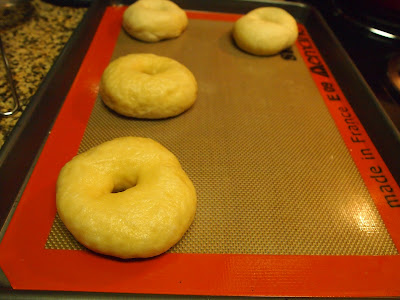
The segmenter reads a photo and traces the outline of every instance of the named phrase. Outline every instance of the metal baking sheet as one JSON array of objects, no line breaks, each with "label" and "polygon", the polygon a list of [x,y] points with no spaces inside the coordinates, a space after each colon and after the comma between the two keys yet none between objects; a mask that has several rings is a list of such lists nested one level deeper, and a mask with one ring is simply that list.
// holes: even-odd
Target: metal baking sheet
[{"label": "metal baking sheet", "polygon": [[[354,287],[336,287],[342,283],[338,278],[332,291],[315,288],[308,291],[295,288],[300,277],[292,275],[290,286],[277,284],[283,289],[262,289],[262,276],[272,276],[267,265],[281,268],[271,282],[282,280],[284,273],[291,274],[290,263],[280,264],[281,259],[302,264],[333,266],[335,262],[324,262],[339,259],[341,265],[359,266],[360,262],[354,263],[351,256],[358,256],[369,271],[378,260],[385,265],[398,261],[395,233],[387,231],[388,222],[381,219],[382,210],[371,197],[341,135],[334,120],[324,102],[324,97],[339,97],[337,92],[328,94],[330,81],[315,82],[311,69],[316,73],[326,71],[313,48],[306,49],[309,36],[303,35],[296,46],[275,57],[261,58],[245,54],[235,47],[229,33],[233,20],[221,16],[215,20],[199,17],[202,11],[238,14],[261,5],[281,6],[293,14],[301,25],[309,34],[334,77],[334,88],[340,87],[340,97],[346,98],[389,168],[393,178],[398,180],[398,134],[388,120],[358,73],[334,37],[316,11],[302,4],[273,2],[221,2],[217,4],[205,1],[201,3],[178,3],[183,7],[195,12],[188,30],[182,38],[157,45],[140,43],[129,38],[124,32],[120,32],[111,59],[130,52],[151,52],[172,57],[183,62],[193,71],[199,82],[199,97],[194,107],[180,117],[159,121],[141,121],[122,118],[106,109],[99,98],[95,103],[78,151],[83,151],[103,141],[122,135],[138,135],[149,136],[161,142],[175,152],[194,182],[199,194],[199,206],[195,221],[185,238],[164,257],[175,258],[182,254],[202,254],[201,258],[208,262],[221,256],[225,260],[231,260],[239,272],[233,280],[249,276],[239,271],[261,270],[244,267],[244,262],[262,266],[260,275],[252,278],[263,292],[254,291],[254,287],[244,287],[236,282],[236,295],[260,295],[269,290],[272,296],[304,296],[308,294],[315,296],[380,296],[398,292],[395,288],[374,294],[373,290],[356,291],[362,284],[358,278]],[[45,247],[49,250],[86,251],[68,237],[60,242],[59,237],[67,234],[56,218],[49,228]],[[233,294],[229,289],[198,290],[187,287],[181,291],[197,294]],[[370,176],[373,183],[384,179],[376,167]],[[333,269],[340,273],[330,274],[335,277],[352,276],[340,268]],[[347,106],[341,106],[341,115],[351,122]],[[375,152],[364,151],[361,158],[370,159]],[[97,4],[96,13],[107,7]],[[304,276],[311,279],[313,272]],[[373,279],[364,274],[364,279]]]}]

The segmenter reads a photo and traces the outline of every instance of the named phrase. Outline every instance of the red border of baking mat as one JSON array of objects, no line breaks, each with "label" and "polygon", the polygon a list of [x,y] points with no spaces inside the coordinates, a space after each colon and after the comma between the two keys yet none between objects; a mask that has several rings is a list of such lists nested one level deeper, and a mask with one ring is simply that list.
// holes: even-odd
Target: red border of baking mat
[{"label": "red border of baking mat", "polygon": [[350,153],[364,181],[387,228],[398,251],[400,251],[400,191],[399,187],[361,123],[349,103],[315,45],[304,26],[299,23],[299,35],[296,44],[322,96]]},{"label": "red border of baking mat", "polygon": [[[44,248],[56,212],[55,201],[55,184],[60,168],[74,156],[77,151],[97,95],[98,84],[103,70],[109,62],[121,25],[123,7],[111,7],[106,10],[95,36],[43,150],[0,246],[0,264],[13,289],[165,294],[305,296],[400,296],[400,255],[392,256],[300,256],[266,255],[182,254],[167,253],[154,258],[124,261],[95,254],[88,251],[60,250],[49,250]],[[324,80],[312,72],[313,77],[322,94],[353,157],[360,170],[393,239],[398,249],[400,244],[400,209],[390,208],[382,198],[381,190],[375,176],[384,175],[393,192],[399,194],[399,189],[365,131],[362,127],[304,28],[300,25],[301,34],[297,46],[301,51],[307,41],[313,48],[315,59],[304,59],[310,68],[317,59],[329,75],[329,82],[335,91],[329,94]],[[349,129],[343,122],[343,111],[357,121],[359,131],[365,143],[352,143]],[[235,21],[239,15],[215,13],[189,12],[191,18]],[[360,156],[359,146],[367,147],[374,159],[370,161]],[[379,167],[383,174],[371,172],[372,166]],[[329,100],[337,95],[341,101]]]}]

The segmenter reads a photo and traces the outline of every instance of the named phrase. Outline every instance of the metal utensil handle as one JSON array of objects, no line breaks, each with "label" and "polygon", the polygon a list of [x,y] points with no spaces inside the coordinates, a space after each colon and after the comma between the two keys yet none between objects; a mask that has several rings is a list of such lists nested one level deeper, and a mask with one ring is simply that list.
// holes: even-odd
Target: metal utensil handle
[{"label": "metal utensil handle", "polygon": [[0,50],[2,55],[2,59],[5,66],[7,80],[10,87],[14,104],[14,107],[10,110],[6,112],[0,112],[0,116],[10,116],[14,114],[20,107],[20,105],[18,97],[14,83],[10,67],[9,66],[8,60],[5,53],[2,41],[0,36]]}]

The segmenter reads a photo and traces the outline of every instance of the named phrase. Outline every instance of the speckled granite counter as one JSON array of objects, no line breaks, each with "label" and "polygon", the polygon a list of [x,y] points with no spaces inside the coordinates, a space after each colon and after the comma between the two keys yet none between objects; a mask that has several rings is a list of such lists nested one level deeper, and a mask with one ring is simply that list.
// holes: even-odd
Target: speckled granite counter
[{"label": "speckled granite counter", "polygon": [[[0,149],[4,143],[45,76],[75,29],[78,25],[88,8],[82,7],[72,7],[58,6],[37,0],[33,0],[30,4],[19,10],[21,16],[16,16],[6,11],[1,11],[0,20],[1,37],[6,55],[7,55],[19,98],[21,103],[21,110],[10,117],[0,117]],[[4,63],[0,61],[0,110],[3,112],[10,110],[13,106],[12,94],[6,79]]]}]

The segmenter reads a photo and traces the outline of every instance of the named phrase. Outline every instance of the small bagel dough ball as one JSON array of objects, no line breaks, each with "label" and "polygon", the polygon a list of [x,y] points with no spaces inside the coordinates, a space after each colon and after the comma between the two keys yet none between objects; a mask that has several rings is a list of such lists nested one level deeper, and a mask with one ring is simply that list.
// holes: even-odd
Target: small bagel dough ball
[{"label": "small bagel dough ball", "polygon": [[298,29],[296,21],[290,14],[281,8],[273,7],[262,7],[251,11],[235,22],[233,29],[233,37],[238,47],[251,54],[258,55],[263,55],[267,56],[276,54],[294,44],[298,36]]},{"label": "small bagel dough ball", "polygon": [[186,12],[173,2],[168,0],[139,0],[128,7],[124,13],[122,26],[129,35],[139,40],[147,42],[157,42],[161,40],[174,38],[180,36],[182,32],[186,29],[188,22]]},{"label": "small bagel dough ball", "polygon": [[148,138],[132,137],[122,137],[102,144],[76,156],[62,168],[57,181],[56,202],[59,216],[72,235],[83,245],[96,252],[121,258],[142,258],[156,256],[166,251],[180,240],[194,219],[196,204],[196,194],[193,184],[182,169],[178,160],[172,153],[158,143]]},{"label": "small bagel dough ball", "polygon": [[119,58],[110,63],[104,72],[100,83],[99,92],[104,103],[111,109],[124,116],[148,119],[158,119],[170,117],[178,115],[185,111],[192,106],[196,99],[198,89],[196,80],[192,73],[183,65],[173,59],[152,54],[131,54]]}]

